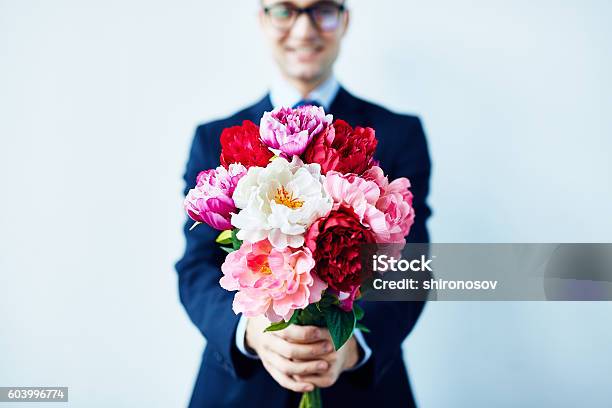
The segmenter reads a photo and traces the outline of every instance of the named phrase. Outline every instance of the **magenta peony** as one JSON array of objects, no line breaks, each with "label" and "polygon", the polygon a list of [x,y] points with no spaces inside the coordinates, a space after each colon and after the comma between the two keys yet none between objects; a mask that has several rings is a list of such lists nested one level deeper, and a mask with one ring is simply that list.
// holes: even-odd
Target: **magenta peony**
[{"label": "magenta peony", "polygon": [[320,301],[323,290],[328,286],[312,272],[315,263],[311,252],[308,248],[294,249],[287,247],[283,249],[276,248],[266,239],[253,244],[244,241],[240,249],[227,255],[226,259],[221,268],[224,276],[220,280],[220,284],[224,289],[237,292],[234,298],[233,309],[236,314],[241,313],[247,317],[255,317],[263,314],[272,322],[277,322],[282,320],[289,321],[295,309],[302,309],[315,302]]},{"label": "magenta peony", "polygon": [[338,292],[339,303],[339,307],[343,310],[349,312],[353,309],[353,304],[356,299],[360,296],[360,285],[357,285],[352,288],[350,292]]},{"label": "magenta peony", "polygon": [[203,171],[198,174],[196,186],[188,192],[184,202],[184,206],[188,214],[194,221],[205,223],[216,229],[221,230],[231,229],[232,227],[230,222],[232,213],[237,211],[232,196],[238,182],[247,172],[246,168],[241,164],[232,164],[226,169],[220,166],[215,169]]},{"label": "magenta peony", "polygon": [[269,147],[277,151],[279,156],[291,159],[292,155],[301,155],[311,141],[313,137],[326,130],[332,121],[332,115],[325,115],[323,108],[312,106],[302,106],[295,109],[282,107],[269,112],[265,112],[260,123],[260,134],[262,142]]}]

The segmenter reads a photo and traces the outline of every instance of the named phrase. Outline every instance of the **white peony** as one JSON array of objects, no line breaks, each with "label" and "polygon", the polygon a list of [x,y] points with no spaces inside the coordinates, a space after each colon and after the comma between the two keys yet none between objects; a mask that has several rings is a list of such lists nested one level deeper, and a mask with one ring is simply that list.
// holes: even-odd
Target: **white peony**
[{"label": "white peony", "polygon": [[239,239],[253,243],[268,238],[273,246],[279,248],[291,247],[298,248],[304,244],[304,234],[307,229],[316,219],[326,216],[332,209],[332,199],[323,187],[324,176],[320,172],[320,164],[305,164],[295,155],[291,163],[283,158],[276,158],[266,167],[251,167],[245,176],[240,179],[232,196],[235,204],[241,211],[231,216],[231,224],[240,229],[237,235]]}]

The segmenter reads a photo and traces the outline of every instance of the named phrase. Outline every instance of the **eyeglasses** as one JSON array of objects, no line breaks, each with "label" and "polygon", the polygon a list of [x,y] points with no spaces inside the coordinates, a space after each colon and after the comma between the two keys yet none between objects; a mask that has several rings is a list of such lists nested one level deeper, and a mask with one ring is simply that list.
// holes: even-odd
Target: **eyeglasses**
[{"label": "eyeglasses", "polygon": [[300,8],[288,2],[277,3],[263,8],[264,13],[268,16],[273,26],[279,30],[284,31],[290,30],[299,16],[304,12],[309,16],[310,20],[319,31],[330,32],[335,31],[340,25],[340,18],[345,10],[344,4],[340,4],[333,1],[321,1],[305,8]]}]

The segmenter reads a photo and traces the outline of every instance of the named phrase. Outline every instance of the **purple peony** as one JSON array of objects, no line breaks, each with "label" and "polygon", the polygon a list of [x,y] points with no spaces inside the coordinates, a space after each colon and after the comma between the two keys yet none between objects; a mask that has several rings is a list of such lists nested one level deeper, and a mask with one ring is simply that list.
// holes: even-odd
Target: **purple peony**
[{"label": "purple peony", "polygon": [[197,222],[203,222],[218,230],[226,230],[232,228],[230,221],[232,213],[237,211],[232,196],[238,182],[247,172],[246,168],[241,164],[230,164],[228,170],[221,166],[216,168],[200,172],[197,177],[197,182],[195,188],[191,189],[187,195],[184,202],[184,206],[190,218]]},{"label": "purple peony", "polygon": [[260,134],[262,142],[270,148],[278,151],[278,155],[289,159],[294,155],[301,155],[313,138],[313,137],[326,130],[331,123],[333,119],[332,115],[326,115],[322,107],[311,106],[302,106],[295,109],[282,107],[269,112],[265,112],[260,123]]}]

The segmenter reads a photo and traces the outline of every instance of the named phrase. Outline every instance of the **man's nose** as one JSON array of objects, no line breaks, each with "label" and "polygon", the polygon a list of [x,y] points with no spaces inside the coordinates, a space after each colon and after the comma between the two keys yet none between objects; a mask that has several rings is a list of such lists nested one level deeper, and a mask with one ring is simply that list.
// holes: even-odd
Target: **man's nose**
[{"label": "man's nose", "polygon": [[301,13],[297,18],[292,28],[290,33],[292,37],[303,39],[310,39],[318,37],[318,31],[310,17],[307,13]]}]

